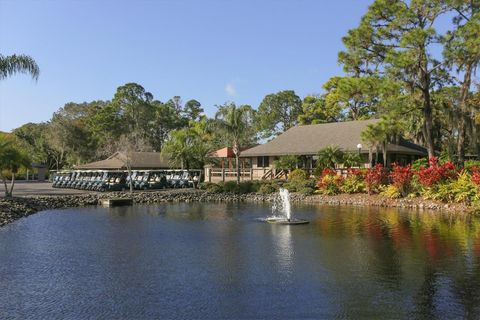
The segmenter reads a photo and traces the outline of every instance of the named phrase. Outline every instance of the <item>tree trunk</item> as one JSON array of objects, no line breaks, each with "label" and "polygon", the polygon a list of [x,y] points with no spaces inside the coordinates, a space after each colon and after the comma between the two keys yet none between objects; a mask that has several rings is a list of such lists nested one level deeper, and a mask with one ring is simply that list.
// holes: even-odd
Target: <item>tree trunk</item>
[{"label": "tree trunk", "polygon": [[383,164],[386,169],[387,165],[387,142],[383,142],[382,145],[383,160]]},{"label": "tree trunk", "polygon": [[12,197],[13,193],[13,191],[15,183],[15,173],[12,172],[11,186],[10,187],[9,196]]},{"label": "tree trunk", "polygon": [[435,156],[434,150],[433,131],[433,120],[429,89],[427,88],[424,92],[424,106],[423,110],[425,130],[424,134],[426,134],[424,138],[426,145],[428,153],[428,157],[431,158]]},{"label": "tree trunk", "polygon": [[431,158],[435,156],[434,150],[433,131],[433,119],[431,101],[430,93],[431,81],[429,72],[426,51],[425,46],[421,46],[421,55],[419,58],[420,63],[419,70],[419,76],[421,85],[421,89],[423,98],[423,105],[424,127],[424,139],[427,149],[428,153],[428,157]]},{"label": "tree trunk", "polygon": [[236,163],[237,179],[237,184],[240,184],[240,170],[239,159],[239,155],[237,152],[235,155],[236,159]]},{"label": "tree trunk", "polygon": [[460,106],[459,110],[460,116],[458,126],[457,154],[458,162],[462,167],[464,163],[465,159],[465,130],[466,122],[465,124],[467,109],[466,111],[468,95],[471,83],[472,65],[470,62],[466,67],[464,76],[464,80],[462,84],[460,98]]},{"label": "tree trunk", "polygon": [[8,188],[5,177],[2,175],[2,179],[4,184],[5,190],[5,197],[8,197],[9,195]]},{"label": "tree trunk", "polygon": [[369,163],[370,167],[372,167],[373,157],[373,150],[372,146],[369,146],[369,156],[368,154],[369,159]]},{"label": "tree trunk", "polygon": [[133,185],[132,176],[132,172],[130,167],[127,168],[129,179],[129,188],[131,195],[133,192]]}]

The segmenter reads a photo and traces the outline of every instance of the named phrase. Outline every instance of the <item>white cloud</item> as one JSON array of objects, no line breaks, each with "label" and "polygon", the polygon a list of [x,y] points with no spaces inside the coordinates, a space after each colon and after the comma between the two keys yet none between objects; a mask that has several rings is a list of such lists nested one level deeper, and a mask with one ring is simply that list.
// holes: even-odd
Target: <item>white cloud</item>
[{"label": "white cloud", "polygon": [[237,92],[235,86],[233,82],[228,82],[225,86],[225,92],[230,96],[236,96],[237,94]]}]

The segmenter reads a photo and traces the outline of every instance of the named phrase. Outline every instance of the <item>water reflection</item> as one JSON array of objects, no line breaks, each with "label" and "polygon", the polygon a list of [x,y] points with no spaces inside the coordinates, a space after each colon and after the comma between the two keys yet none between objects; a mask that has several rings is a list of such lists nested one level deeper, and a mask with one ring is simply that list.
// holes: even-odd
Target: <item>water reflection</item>
[{"label": "water reflection", "polygon": [[0,229],[0,318],[172,318],[423,318],[480,318],[480,218],[372,208],[298,206],[293,208],[295,216],[310,220],[311,224],[303,226],[270,225],[256,220],[270,215],[270,207],[250,204],[194,204],[177,203],[109,209],[100,208],[53,211],[35,215]]},{"label": "water reflection", "polygon": [[277,258],[278,269],[281,274],[287,278],[290,276],[293,271],[294,256],[294,252],[291,229],[293,227],[289,225],[271,225],[272,240],[274,245],[275,254],[276,260]]},{"label": "water reflection", "polygon": [[[321,208],[325,217],[316,221],[315,227],[321,231],[324,239],[337,239],[324,255],[334,255],[340,250],[354,253],[354,244],[361,242],[365,249],[362,255],[351,254],[344,262],[356,266],[355,271],[361,274],[360,279],[371,277],[374,281],[369,286],[381,285],[384,292],[396,292],[408,294],[408,302],[415,306],[406,314],[418,318],[442,318],[446,314],[456,317],[478,318],[480,314],[480,257],[478,247],[480,239],[480,219],[472,216],[455,216],[436,213],[425,213],[372,208],[338,213],[344,209],[336,210],[330,207]],[[340,279],[344,279],[337,273],[338,261],[329,259],[324,261],[329,271]],[[372,290],[366,289],[361,293],[370,303],[378,289]],[[343,247],[338,245],[339,239],[352,239]],[[344,287],[342,280],[338,280],[335,285]],[[344,308],[348,310],[351,306],[347,304]]]}]

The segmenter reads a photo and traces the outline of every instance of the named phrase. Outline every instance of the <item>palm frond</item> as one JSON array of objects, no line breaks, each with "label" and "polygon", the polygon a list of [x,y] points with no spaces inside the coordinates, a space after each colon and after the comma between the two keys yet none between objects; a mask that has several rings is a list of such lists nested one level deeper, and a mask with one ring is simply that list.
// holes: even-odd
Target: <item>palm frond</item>
[{"label": "palm frond", "polygon": [[0,80],[2,80],[17,73],[30,74],[34,80],[38,80],[40,70],[37,64],[34,59],[29,56],[25,55],[17,55],[5,56],[0,54]]}]

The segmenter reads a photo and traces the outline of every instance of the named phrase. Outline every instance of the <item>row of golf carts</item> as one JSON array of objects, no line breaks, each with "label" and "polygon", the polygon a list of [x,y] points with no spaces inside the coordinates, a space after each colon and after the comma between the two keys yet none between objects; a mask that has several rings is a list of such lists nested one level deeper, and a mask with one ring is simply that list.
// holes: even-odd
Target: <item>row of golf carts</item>
[{"label": "row of golf carts", "polygon": [[67,188],[87,190],[104,192],[107,191],[120,191],[129,189],[131,185],[138,190],[173,188],[183,188],[194,187],[199,182],[201,170],[133,170],[131,176],[125,171],[111,171],[75,170],[73,171],[63,171],[55,173],[52,182],[52,187],[57,188]]}]

